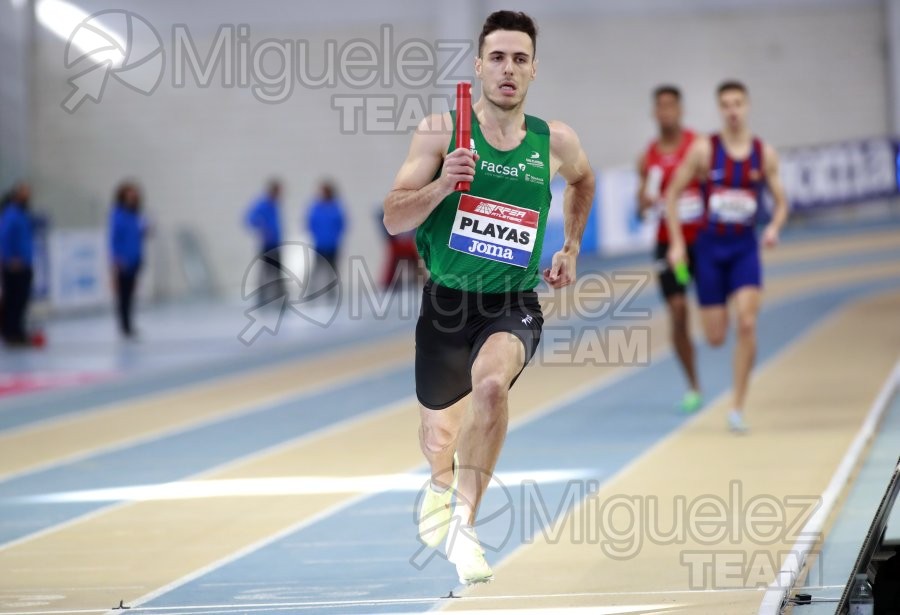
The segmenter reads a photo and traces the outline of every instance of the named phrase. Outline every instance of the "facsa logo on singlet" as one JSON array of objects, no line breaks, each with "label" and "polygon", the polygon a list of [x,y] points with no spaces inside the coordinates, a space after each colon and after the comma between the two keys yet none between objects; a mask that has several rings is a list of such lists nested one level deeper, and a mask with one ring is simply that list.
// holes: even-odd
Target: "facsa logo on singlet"
[{"label": "facsa logo on singlet", "polygon": [[520,169],[514,166],[508,166],[490,162],[484,159],[481,160],[480,170],[484,171],[489,174],[497,177],[510,178],[518,178]]}]

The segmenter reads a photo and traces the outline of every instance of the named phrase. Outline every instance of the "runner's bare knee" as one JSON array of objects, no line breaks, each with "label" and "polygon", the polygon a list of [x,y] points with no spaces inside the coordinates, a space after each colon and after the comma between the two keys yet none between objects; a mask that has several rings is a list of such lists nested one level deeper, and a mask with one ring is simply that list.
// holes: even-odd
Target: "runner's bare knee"
[{"label": "runner's bare knee", "polygon": [[446,449],[454,444],[458,435],[458,430],[446,425],[422,425],[422,438],[424,446],[429,452],[438,453]]},{"label": "runner's bare knee", "polygon": [[750,338],[755,337],[756,331],[756,320],[757,322],[756,314],[749,312],[747,313],[739,314],[737,324],[738,336],[744,338]]},{"label": "runner's bare knee", "polygon": [[508,388],[509,384],[504,376],[497,370],[491,370],[480,375],[473,381],[473,394],[477,401],[476,407],[482,409],[491,408],[495,408],[501,405],[505,402],[508,395]]}]

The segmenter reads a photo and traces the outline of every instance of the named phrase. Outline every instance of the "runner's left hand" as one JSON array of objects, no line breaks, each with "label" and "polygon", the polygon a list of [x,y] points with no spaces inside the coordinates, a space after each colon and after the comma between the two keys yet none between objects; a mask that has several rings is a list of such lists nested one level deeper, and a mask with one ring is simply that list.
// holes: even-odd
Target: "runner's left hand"
[{"label": "runner's left hand", "polygon": [[576,253],[564,249],[557,252],[553,255],[551,266],[543,271],[543,279],[553,288],[557,289],[562,288],[574,282],[576,278]]},{"label": "runner's left hand", "polygon": [[767,248],[772,248],[776,246],[779,242],[779,230],[775,226],[770,224],[765,229],[763,235],[763,245]]}]

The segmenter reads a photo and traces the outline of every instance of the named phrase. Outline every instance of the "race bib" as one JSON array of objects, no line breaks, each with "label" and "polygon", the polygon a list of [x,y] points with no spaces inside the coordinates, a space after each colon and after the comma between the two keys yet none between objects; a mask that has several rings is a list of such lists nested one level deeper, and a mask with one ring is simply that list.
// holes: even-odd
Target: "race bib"
[{"label": "race bib", "polygon": [[449,248],[474,256],[523,268],[528,267],[534,247],[539,223],[539,211],[532,210],[464,193],[460,197],[457,211],[449,241]]},{"label": "race bib", "polygon": [[[687,190],[679,197],[677,202],[678,208],[678,217],[681,222],[692,222],[698,220],[702,217],[704,210],[702,195],[697,190]],[[664,217],[665,214],[665,206],[663,203],[660,208]]]},{"label": "race bib", "polygon": [[751,191],[739,189],[719,189],[714,191],[710,198],[710,211],[713,221],[732,224],[753,224],[758,205],[756,195]]},{"label": "race bib", "polygon": [[647,177],[645,185],[645,195],[652,200],[658,200],[662,195],[662,184],[664,176],[664,170],[659,165],[654,165],[649,168],[647,172]]}]

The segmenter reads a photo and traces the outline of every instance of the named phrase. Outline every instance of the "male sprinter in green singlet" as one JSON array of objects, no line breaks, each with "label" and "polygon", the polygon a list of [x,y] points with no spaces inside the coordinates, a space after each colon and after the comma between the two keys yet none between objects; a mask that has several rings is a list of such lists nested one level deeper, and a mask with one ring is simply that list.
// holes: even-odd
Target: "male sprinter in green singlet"
[{"label": "male sprinter in green singlet", "polygon": [[[536,26],[530,17],[520,12],[498,11],[488,17],[481,32],[475,70],[482,87],[481,97],[472,107],[472,148],[454,148],[455,113],[430,116],[419,124],[406,159],[385,202],[384,224],[392,235],[418,227],[416,243],[430,273],[416,330],[416,390],[420,407],[420,444],[433,476],[419,509],[419,538],[433,548],[447,536],[447,558],[455,564],[461,584],[489,582],[494,577],[473,528],[478,507],[508,430],[508,391],[536,349],[544,322],[536,294],[543,235],[551,199],[550,180],[557,172],[569,183],[564,194],[565,242],[542,277],[554,289],[573,283],[581,239],[594,195],[594,175],[576,134],[567,125],[526,115],[523,108],[528,86],[535,77]],[[454,192],[457,181],[471,181],[469,193]],[[455,491],[457,503],[452,512],[450,506]]]}]

